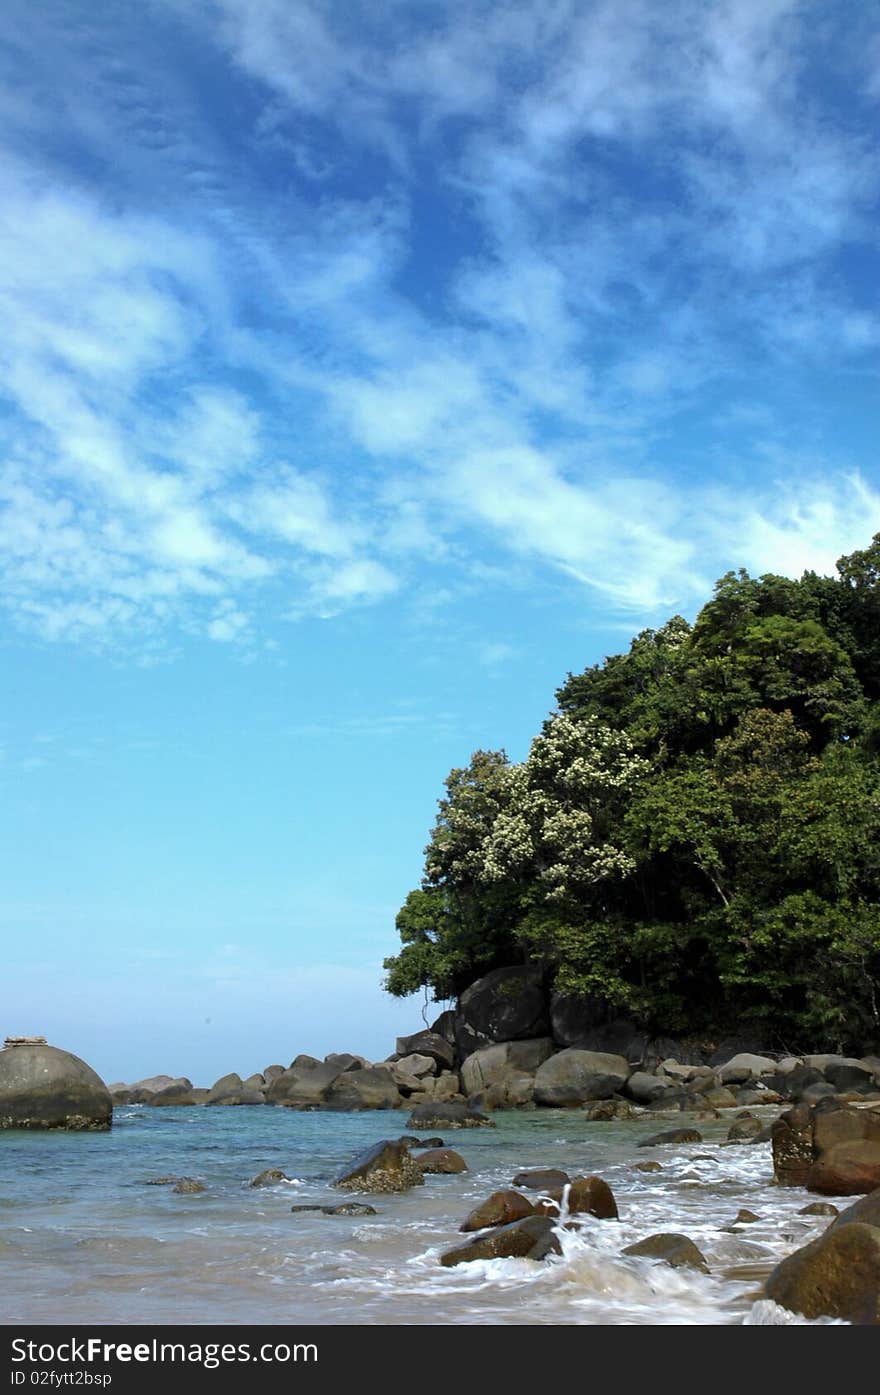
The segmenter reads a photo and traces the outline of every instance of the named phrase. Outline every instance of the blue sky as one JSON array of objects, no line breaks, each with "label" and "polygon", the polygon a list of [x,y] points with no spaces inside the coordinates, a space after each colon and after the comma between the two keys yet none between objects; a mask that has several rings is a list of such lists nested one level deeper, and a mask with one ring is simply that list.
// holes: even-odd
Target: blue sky
[{"label": "blue sky", "polygon": [[537,0],[449,5],[422,0],[144,0],[6,2],[0,15],[0,596],[5,680],[0,729],[2,1029],[45,1033],[117,1080],[168,1070],[207,1083],[220,1074],[342,1048],[380,1058],[421,1021],[419,1002],[396,1003],[381,992],[381,958],[397,949],[393,915],[414,884],[445,774],[483,745],[523,758],[560,682],[676,612],[692,617],[724,570],[824,572],[880,529],[877,435],[880,32],[867,6],[806,0]]}]

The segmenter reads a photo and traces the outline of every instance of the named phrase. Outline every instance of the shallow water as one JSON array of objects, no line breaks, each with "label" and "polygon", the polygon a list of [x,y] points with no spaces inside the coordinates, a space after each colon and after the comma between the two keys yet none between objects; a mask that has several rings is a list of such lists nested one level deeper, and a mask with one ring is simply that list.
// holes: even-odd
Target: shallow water
[{"label": "shallow water", "polygon": [[[802,1321],[757,1297],[761,1278],[781,1257],[820,1234],[828,1219],[796,1214],[811,1198],[805,1191],[773,1187],[769,1145],[722,1146],[730,1119],[698,1124],[703,1143],[639,1149],[638,1141],[662,1129],[689,1125],[687,1116],[651,1114],[633,1122],[594,1123],[575,1110],[495,1113],[496,1129],[436,1131],[467,1160],[467,1174],[431,1177],[408,1193],[365,1198],[377,1208],[373,1218],[290,1213],[291,1204],[337,1204],[353,1195],[332,1190],[329,1183],[340,1166],[373,1141],[406,1133],[406,1112],[304,1113],[269,1107],[166,1109],[136,1106],[117,1109],[109,1134],[0,1133],[0,1271],[16,1277],[3,1285],[4,1322],[251,1324],[768,1324]],[[583,1218],[575,1231],[560,1230],[563,1254],[545,1261],[501,1260],[443,1268],[437,1256],[463,1238],[457,1229],[471,1208],[524,1167],[559,1166],[572,1175],[598,1173],[611,1185],[620,1210],[620,1222]],[[699,1245],[711,1269],[708,1276],[621,1254],[623,1247],[657,1231],[684,1231]],[[204,1194],[179,1194],[146,1181],[169,1174],[197,1177],[207,1185]],[[266,1167],[281,1167],[292,1180],[269,1188],[251,1188],[248,1181]],[[663,1165],[660,1172],[642,1173],[632,1165],[652,1157]],[[741,1206],[760,1216],[756,1223],[732,1225]]]}]

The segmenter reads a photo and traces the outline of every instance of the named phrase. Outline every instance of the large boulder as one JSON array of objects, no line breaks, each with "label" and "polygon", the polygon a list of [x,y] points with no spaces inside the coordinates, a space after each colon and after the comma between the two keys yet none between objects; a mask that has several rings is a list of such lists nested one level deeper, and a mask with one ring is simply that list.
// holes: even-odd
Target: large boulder
[{"label": "large boulder", "polygon": [[412,1157],[407,1145],[399,1140],[382,1140],[365,1150],[337,1173],[333,1183],[335,1187],[372,1193],[385,1193],[400,1192],[424,1183],[423,1170]]},{"label": "large boulder", "polygon": [[537,1104],[560,1107],[572,1107],[593,1100],[603,1100],[620,1090],[629,1077],[630,1069],[626,1059],[620,1056],[569,1048],[549,1057],[536,1071],[534,1097]]},{"label": "large boulder", "polygon": [[364,1069],[372,1064],[363,1057],[347,1053],[331,1053],[324,1057],[324,1064],[337,1067],[342,1072]]},{"label": "large boulder", "polygon": [[816,1241],[796,1251],[778,1264],[765,1282],[765,1295],[782,1307],[811,1319],[828,1316],[859,1325],[880,1325],[880,1230],[876,1226],[855,1222],[838,1227],[837,1221]]},{"label": "large boulder", "polygon": [[549,1011],[552,1036],[561,1047],[579,1045],[592,1030],[602,1027],[609,1019],[609,1008],[606,1000],[595,997],[577,997],[569,994],[553,993],[550,998]]},{"label": "large boulder", "polygon": [[815,1158],[807,1173],[806,1184],[808,1190],[827,1195],[850,1195],[870,1192],[880,1186],[880,1112],[865,1109],[842,1107],[815,1111],[813,1121],[813,1142]]},{"label": "large boulder", "polygon": [[635,1071],[627,1080],[624,1088],[627,1095],[637,1103],[647,1107],[661,1105],[679,1093],[679,1088],[673,1079],[666,1075],[656,1075],[643,1071]]},{"label": "large boulder", "polygon": [[561,1246],[550,1218],[532,1215],[478,1235],[472,1240],[441,1255],[440,1264],[449,1267],[469,1261],[512,1257],[542,1260],[552,1253],[561,1254]]},{"label": "large boulder", "polygon": [[189,1107],[198,1103],[192,1083],[187,1077],[181,1077],[176,1079],[169,1085],[151,1095],[146,1101],[149,1106],[162,1107]]},{"label": "large boulder", "polygon": [[436,1063],[438,1070],[452,1070],[455,1065],[456,1057],[455,1049],[446,1038],[438,1033],[427,1030],[408,1036],[396,1038],[396,1052],[398,1059],[415,1054],[429,1057]]},{"label": "large boulder", "polygon": [[429,1055],[421,1053],[411,1053],[398,1059],[395,1064],[395,1068],[410,1077],[420,1080],[429,1076],[437,1076],[439,1068],[436,1059]]},{"label": "large boulder", "polygon": [[103,1130],[110,1128],[112,1119],[112,1101],[107,1087],[94,1070],[78,1057],[56,1047],[41,1044],[8,1047],[0,1051],[0,1128]]},{"label": "large boulder", "polygon": [[768,1057],[745,1052],[741,1052],[719,1067],[718,1074],[723,1085],[740,1084],[776,1073],[776,1062]]},{"label": "large boulder", "polygon": [[264,1090],[252,1082],[244,1082],[238,1074],[234,1072],[218,1079],[208,1092],[205,1103],[212,1106],[262,1105],[265,1101]]},{"label": "large boulder", "polygon": [[[854,1223],[860,1223],[872,1225],[880,1229],[880,1187],[862,1197],[839,1213],[831,1224],[830,1229]],[[817,1206],[823,1203],[813,1203]],[[828,1208],[833,1211],[834,1207]]]},{"label": "large boulder", "polygon": [[127,1103],[132,1104],[140,1104],[148,1102],[149,1098],[161,1090],[173,1084],[175,1078],[165,1074],[161,1074],[134,1082],[128,1086],[128,1096]]},{"label": "large boulder", "polygon": [[499,1042],[543,1037],[549,1035],[549,1015],[540,969],[532,966],[515,966],[495,970],[474,982],[460,997],[456,1021],[456,1038],[460,1052],[465,1056],[483,1045]]},{"label": "large boulder", "polygon": [[467,1095],[476,1094],[490,1086],[506,1079],[511,1072],[532,1073],[552,1055],[555,1048],[551,1037],[504,1042],[481,1048],[467,1057],[463,1062],[460,1071],[462,1087]]},{"label": "large boulder", "polygon": [[312,1109],[321,1107],[331,1086],[343,1073],[337,1065],[316,1064],[299,1067],[293,1066],[272,1080],[266,1091],[267,1103],[298,1109]]},{"label": "large boulder", "polygon": [[390,1069],[382,1065],[363,1069],[344,1070],[325,1091],[323,1108],[339,1110],[392,1109],[401,1106],[401,1096]]}]

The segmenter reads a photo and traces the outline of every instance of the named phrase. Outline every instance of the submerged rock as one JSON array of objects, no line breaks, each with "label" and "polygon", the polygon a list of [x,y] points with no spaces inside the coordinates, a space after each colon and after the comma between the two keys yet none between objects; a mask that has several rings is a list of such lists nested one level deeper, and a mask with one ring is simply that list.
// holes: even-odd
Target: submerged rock
[{"label": "submerged rock", "polygon": [[658,1233],[625,1248],[622,1253],[626,1255],[657,1258],[674,1268],[693,1268],[705,1273],[709,1273],[709,1268],[702,1253],[690,1238],[683,1234],[675,1233]]},{"label": "submerged rock", "polygon": [[541,1261],[550,1254],[561,1254],[561,1246],[552,1221],[548,1218],[532,1215],[477,1236],[469,1242],[444,1253],[440,1258],[440,1263],[447,1267],[477,1260],[504,1258],[527,1258]]},{"label": "submerged rock", "polygon": [[637,1146],[640,1148],[658,1146],[669,1144],[678,1144],[704,1141],[698,1130],[687,1128],[682,1128],[658,1133],[640,1141]]},{"label": "submerged rock", "polygon": [[64,1129],[78,1131],[102,1131],[110,1128],[112,1120],[112,1100],[107,1087],[93,1069],[77,1056],[53,1046],[25,1044],[0,1049],[0,1128],[39,1129]]},{"label": "submerged rock", "polygon": [[351,1202],[345,1202],[335,1206],[324,1206],[320,1208],[323,1214],[329,1215],[358,1216],[374,1215],[378,1214],[375,1208],[365,1203]]},{"label": "submerged rock", "polygon": [[287,1182],[291,1179],[279,1168],[268,1168],[261,1172],[250,1181],[249,1186],[256,1188],[274,1185],[281,1182]]},{"label": "submerged rock", "polygon": [[204,1193],[207,1189],[205,1184],[197,1179],[189,1177],[180,1177],[172,1189],[174,1193],[189,1194]]},{"label": "submerged rock", "polygon": [[407,1121],[407,1126],[416,1129],[441,1127],[448,1128],[495,1127],[494,1122],[481,1112],[472,1109],[463,1102],[452,1101],[444,1102],[427,1101],[416,1105]]},{"label": "submerged rock", "polygon": [[567,1173],[558,1169],[536,1169],[519,1172],[511,1181],[514,1188],[521,1187],[527,1190],[534,1190],[547,1193],[554,1188],[560,1188],[571,1181]]}]

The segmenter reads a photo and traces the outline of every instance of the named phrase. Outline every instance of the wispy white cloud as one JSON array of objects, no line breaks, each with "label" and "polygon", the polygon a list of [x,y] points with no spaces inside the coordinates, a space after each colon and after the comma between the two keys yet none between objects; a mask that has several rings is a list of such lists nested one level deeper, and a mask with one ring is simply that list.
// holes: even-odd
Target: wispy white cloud
[{"label": "wispy white cloud", "polygon": [[[33,33],[7,20],[30,84],[12,80],[3,96],[9,151],[0,164],[0,373],[9,415],[0,485],[4,599],[17,620],[52,638],[107,638],[183,627],[223,643],[252,644],[266,597],[277,616],[335,615],[350,607],[417,595],[410,574],[449,561],[474,583],[485,565],[556,572],[627,614],[684,605],[703,591],[717,565],[743,556],[789,567],[860,544],[876,498],[841,457],[833,485],[805,482],[792,450],[774,474],[758,445],[746,498],[723,488],[723,463],[682,486],[670,444],[680,414],[703,412],[703,439],[712,439],[719,397],[762,362],[764,375],[827,358],[863,369],[880,342],[877,312],[840,275],[834,258],[865,236],[879,181],[864,124],[836,112],[808,81],[817,56],[813,6],[796,0],[654,3],[482,3],[425,16],[406,4],[336,10],[304,0],[215,0],[202,8],[165,0],[136,21],[139,43],[122,44],[100,16],[49,7]],[[243,113],[233,125],[175,65],[147,61],[170,31],[215,63]],[[57,73],[58,105],[45,105],[50,66]],[[38,156],[24,143],[29,121],[42,142]],[[824,33],[842,30],[821,5]],[[76,156],[61,155],[61,130]]]}]

